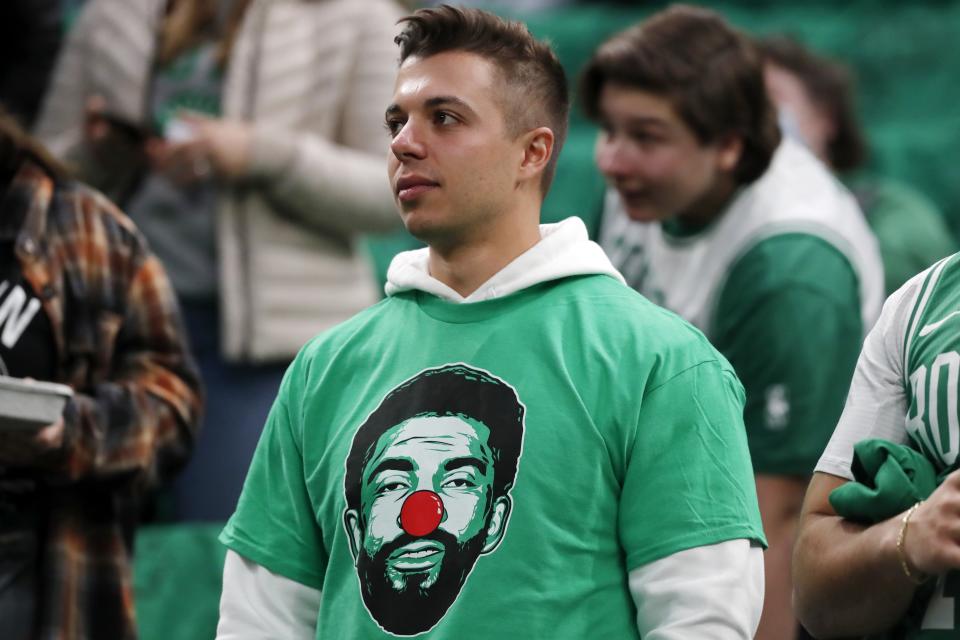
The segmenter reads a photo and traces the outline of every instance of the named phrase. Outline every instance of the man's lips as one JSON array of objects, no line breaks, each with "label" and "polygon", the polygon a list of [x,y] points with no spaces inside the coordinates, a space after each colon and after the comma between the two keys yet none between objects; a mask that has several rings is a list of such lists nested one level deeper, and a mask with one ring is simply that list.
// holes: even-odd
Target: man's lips
[{"label": "man's lips", "polygon": [[629,202],[645,200],[648,196],[647,191],[641,188],[631,188],[617,187],[617,190],[622,200]]},{"label": "man's lips", "polygon": [[410,201],[417,198],[431,190],[439,187],[439,183],[424,176],[412,175],[402,177],[398,179],[395,188],[398,198],[402,202]]},{"label": "man's lips", "polygon": [[387,559],[387,564],[397,571],[409,572],[420,571],[431,568],[441,561],[444,553],[444,547],[436,541],[424,540],[411,543],[395,550]]}]

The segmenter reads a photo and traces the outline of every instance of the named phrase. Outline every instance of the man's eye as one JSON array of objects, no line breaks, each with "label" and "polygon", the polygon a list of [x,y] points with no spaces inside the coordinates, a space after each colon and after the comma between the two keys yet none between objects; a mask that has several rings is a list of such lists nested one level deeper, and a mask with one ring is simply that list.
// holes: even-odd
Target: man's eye
[{"label": "man's eye", "polygon": [[657,142],[658,138],[656,136],[644,131],[632,131],[628,134],[630,139],[640,144],[651,144]]},{"label": "man's eye", "polygon": [[405,481],[391,481],[383,483],[377,488],[376,494],[380,495],[397,491],[403,491],[407,489],[408,485]]},{"label": "man's eye", "polygon": [[468,478],[462,477],[457,478],[453,478],[444,482],[443,487],[446,488],[473,488],[477,486],[477,484]]},{"label": "man's eye", "polygon": [[387,130],[391,137],[395,137],[403,126],[403,122],[399,120],[386,120],[384,124],[386,130]]},{"label": "man's eye", "polygon": [[441,125],[449,125],[455,123],[456,119],[450,114],[446,112],[441,111],[435,113],[434,118],[435,123]]}]

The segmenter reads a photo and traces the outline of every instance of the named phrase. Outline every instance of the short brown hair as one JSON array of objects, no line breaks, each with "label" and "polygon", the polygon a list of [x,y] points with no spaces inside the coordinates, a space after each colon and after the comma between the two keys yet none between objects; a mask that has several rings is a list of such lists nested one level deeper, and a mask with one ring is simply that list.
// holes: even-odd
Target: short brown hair
[{"label": "short brown hair", "polygon": [[584,111],[593,120],[600,120],[599,97],[605,83],[615,83],[660,95],[669,100],[679,116],[691,129],[702,145],[712,143],[726,135],[738,135],[743,143],[743,152],[733,175],[741,185],[752,182],[764,173],[781,138],[774,108],[765,91],[761,59],[751,40],[733,28],[714,11],[682,5],[675,5],[616,35],[602,45],[587,64],[580,78],[579,92]]},{"label": "short brown hair", "polygon": [[797,77],[812,102],[830,118],[835,128],[834,137],[828,141],[826,150],[828,162],[834,170],[843,172],[859,168],[867,159],[867,146],[855,108],[853,77],[847,67],[838,62],[817,55],[794,39],[783,34],[758,40],[757,45],[762,56],[768,63],[781,68]]},{"label": "short brown hair", "polygon": [[541,187],[543,194],[547,192],[554,176],[557,159],[566,137],[568,123],[569,99],[565,73],[556,55],[547,43],[537,40],[522,23],[503,19],[490,13],[475,9],[442,5],[435,8],[420,9],[399,21],[406,24],[395,40],[400,47],[400,63],[413,56],[426,57],[449,51],[462,51],[478,55],[494,64],[508,88],[502,101],[508,135],[515,136],[541,126],[550,127],[555,139],[551,157],[543,172]]}]

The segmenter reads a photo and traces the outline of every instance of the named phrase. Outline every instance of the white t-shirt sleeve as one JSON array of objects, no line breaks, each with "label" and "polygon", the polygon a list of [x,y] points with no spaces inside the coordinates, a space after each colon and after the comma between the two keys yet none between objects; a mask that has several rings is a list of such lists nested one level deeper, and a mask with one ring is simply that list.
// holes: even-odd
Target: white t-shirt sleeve
[{"label": "white t-shirt sleeve", "polygon": [[318,590],[272,572],[228,549],[226,557],[220,606],[220,618],[217,630],[216,640],[311,640],[315,638],[321,594]]},{"label": "white t-shirt sleeve", "polygon": [[852,465],[854,445],[864,439],[879,438],[902,444],[908,442],[905,421],[909,403],[904,383],[903,345],[908,329],[909,317],[927,272],[915,276],[889,297],[885,303],[879,319],[866,338],[856,367],[844,409],[834,433],[814,470],[852,480]]},{"label": "white t-shirt sleeve", "polygon": [[628,577],[629,587],[637,608],[637,623],[640,636],[646,640],[687,640],[691,638],[710,638],[714,640],[748,640],[754,637],[762,611],[764,588],[763,550],[746,539],[735,539],[716,544],[692,548],[672,554],[631,571]]}]

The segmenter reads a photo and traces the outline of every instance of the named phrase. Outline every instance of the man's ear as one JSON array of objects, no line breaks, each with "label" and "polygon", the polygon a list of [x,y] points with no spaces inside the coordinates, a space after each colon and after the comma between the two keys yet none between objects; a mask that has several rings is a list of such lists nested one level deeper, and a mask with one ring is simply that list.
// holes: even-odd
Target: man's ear
[{"label": "man's ear", "polygon": [[743,140],[741,136],[732,134],[728,134],[720,138],[717,143],[717,165],[720,170],[727,173],[732,173],[736,168],[739,163],[743,153]]},{"label": "man's ear", "polygon": [[522,181],[529,180],[542,174],[551,158],[555,143],[555,137],[553,131],[548,127],[543,126],[529,131],[521,136],[523,153],[520,165],[518,178]]},{"label": "man's ear", "polygon": [[490,553],[497,547],[502,539],[507,527],[507,523],[512,507],[512,499],[508,496],[501,496],[494,501],[487,524],[485,544],[481,551],[481,554]]},{"label": "man's ear", "polygon": [[353,555],[355,567],[357,562],[362,542],[362,533],[358,511],[351,509],[347,509],[344,514],[344,525],[351,553]]}]

